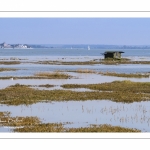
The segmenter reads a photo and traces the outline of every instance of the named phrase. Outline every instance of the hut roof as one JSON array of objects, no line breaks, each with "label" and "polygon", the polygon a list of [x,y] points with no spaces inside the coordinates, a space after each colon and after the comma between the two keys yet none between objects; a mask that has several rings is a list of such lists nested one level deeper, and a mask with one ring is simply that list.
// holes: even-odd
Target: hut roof
[{"label": "hut roof", "polygon": [[122,51],[105,51],[104,55],[105,54],[110,53],[115,53],[119,52],[120,53],[125,53]]}]

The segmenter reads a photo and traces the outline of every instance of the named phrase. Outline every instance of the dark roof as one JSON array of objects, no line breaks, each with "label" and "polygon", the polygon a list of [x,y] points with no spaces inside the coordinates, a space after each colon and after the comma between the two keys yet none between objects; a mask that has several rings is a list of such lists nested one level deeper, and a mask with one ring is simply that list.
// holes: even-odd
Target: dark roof
[{"label": "dark roof", "polygon": [[121,53],[125,53],[122,51],[105,51],[104,55],[105,54],[110,53],[114,53],[118,52]]}]

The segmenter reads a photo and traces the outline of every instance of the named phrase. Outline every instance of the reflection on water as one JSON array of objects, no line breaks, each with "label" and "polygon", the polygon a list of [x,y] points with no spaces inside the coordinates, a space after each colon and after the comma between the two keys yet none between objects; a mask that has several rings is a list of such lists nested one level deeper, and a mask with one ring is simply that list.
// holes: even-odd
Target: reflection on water
[{"label": "reflection on water", "polygon": [[[18,106],[14,106],[0,105],[0,111],[10,111],[13,117],[20,116],[36,116],[40,118],[44,122],[72,122],[73,124],[65,125],[68,127],[85,127],[91,124],[110,124],[116,126],[116,125],[124,127],[136,128],[145,132],[150,132],[150,102],[144,102],[127,104],[119,103],[114,102],[106,100],[78,101],[73,101],[71,100],[67,102],[46,102],[34,104],[27,106],[22,105]],[[13,65],[0,65],[0,68],[15,68],[20,70],[14,71],[8,71],[0,72],[0,76],[31,76],[38,72],[45,71],[53,71],[60,70],[64,71],[68,70],[87,69],[94,70],[98,72],[106,72],[129,73],[133,73],[142,72],[140,73],[150,72],[149,65],[136,64],[108,65],[50,65],[27,63],[31,61],[33,62],[46,60],[81,61],[87,61],[95,59],[100,59],[104,57],[99,55],[106,50],[95,50],[91,51],[83,50],[79,50],[77,53],[77,49],[72,51],[68,50],[57,49],[47,49],[17,50],[6,50],[0,49],[1,53],[0,60],[6,59],[9,61],[11,57],[17,57],[24,60],[19,60],[24,63]],[[126,78],[118,77],[104,76],[97,74],[83,74],[81,73],[65,72],[75,77],[70,79],[41,79],[43,80],[36,79],[0,80],[0,89],[5,88],[11,85],[19,84],[32,85],[41,85],[46,84],[55,85],[54,87],[50,88],[32,87],[42,90],[47,90],[62,89],[60,86],[64,84],[94,84],[98,83],[111,82],[117,80],[129,80],[139,82],[150,82],[150,78]],[[125,50],[124,56],[133,60],[149,60],[149,57],[146,57],[150,54],[150,50],[143,51],[139,50],[130,50]],[[0,132],[11,132],[11,128],[7,127],[0,127]],[[76,90],[85,91],[88,89],[77,89]]]},{"label": "reflection on water", "polygon": [[[105,76],[98,74],[91,74],[79,73],[75,73],[69,72],[68,74],[74,77],[70,79],[24,79],[12,80],[11,78],[7,80],[0,80],[0,89],[8,87],[8,86],[18,84],[16,83],[27,85],[37,85],[46,84],[55,85],[55,87],[49,88],[50,90],[57,89],[63,89],[60,86],[64,84],[95,84],[108,82],[112,82],[118,80],[122,81],[123,80],[130,80],[136,82],[150,82],[150,78],[127,78],[119,77]],[[41,89],[43,88],[38,88]]]},{"label": "reflection on water", "polygon": [[0,132],[12,132],[12,127],[6,127],[0,126]]},{"label": "reflection on water", "polygon": [[132,128],[136,128],[143,131],[144,132],[150,132],[150,115],[149,117],[150,109],[150,102],[137,102],[129,104],[119,103],[114,102],[106,100],[91,100],[93,101],[87,100],[89,101],[78,101],[58,102],[54,102],[54,101],[46,103],[47,102],[33,104],[28,106],[20,105],[22,106],[14,106],[0,105],[0,110],[3,111],[10,111],[14,117],[17,116],[36,116],[40,118],[44,123],[51,122],[51,123],[58,122],[72,122],[72,124],[68,124],[67,127],[83,127],[88,126],[91,124],[110,124],[115,126],[119,126]]},{"label": "reflection on water", "polygon": [[18,69],[20,70],[12,71],[8,71],[0,72],[0,76],[29,76],[33,75],[38,72],[45,71],[55,71],[59,70],[64,71],[71,70],[86,69],[93,70],[99,72],[104,72],[109,71],[107,72],[125,73],[143,73],[150,72],[149,67],[149,65],[143,64],[131,64],[113,65],[105,65],[101,64],[91,65],[56,65],[38,64],[32,64],[24,63],[26,64],[8,65],[0,65],[1,68],[13,68]]}]

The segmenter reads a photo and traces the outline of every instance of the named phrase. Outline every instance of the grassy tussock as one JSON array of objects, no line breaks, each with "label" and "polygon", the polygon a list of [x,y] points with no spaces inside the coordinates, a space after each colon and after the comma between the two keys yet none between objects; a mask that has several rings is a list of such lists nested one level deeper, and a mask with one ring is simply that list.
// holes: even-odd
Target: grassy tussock
[{"label": "grassy tussock", "polygon": [[64,128],[62,124],[60,123],[48,123],[44,124],[40,124],[32,126],[26,126],[22,128],[18,128],[14,129],[14,132],[64,132]]},{"label": "grassy tussock", "polygon": [[123,128],[123,127],[107,125],[107,124],[96,126],[87,127],[75,128],[64,128],[62,124],[61,123],[57,124],[55,123],[51,124],[53,123],[50,123],[46,124],[41,124],[33,126],[29,126],[21,128],[17,128],[13,130],[16,132],[70,132],[74,133],[75,132],[141,132],[140,130],[127,128]]},{"label": "grassy tussock", "polygon": [[40,62],[36,62],[36,64],[44,64],[57,65],[89,65],[100,64],[100,62],[98,61],[86,61],[82,62],[76,61],[78,62],[73,62],[59,61],[38,61]]},{"label": "grassy tussock", "polygon": [[63,87],[68,88],[88,88],[94,90],[98,90],[96,91],[91,91],[79,92],[68,90],[53,90],[47,91],[49,90],[43,90],[33,89],[27,86],[23,85],[11,86],[5,89],[1,89],[0,92],[0,103],[3,104],[14,105],[18,105],[22,104],[27,105],[31,104],[45,100],[56,101],[68,101],[73,100],[77,101],[86,100],[110,100],[118,102],[124,102],[128,103],[135,102],[150,100],[150,83],[142,83],[127,81],[116,81],[111,83],[93,84],[85,85],[81,85],[71,84],[63,85]]},{"label": "grassy tussock", "polygon": [[52,60],[48,61],[39,61],[35,63],[38,64],[43,64],[58,65],[90,65],[101,64],[110,65],[125,64],[150,64],[150,61],[133,61],[129,59],[125,58],[117,59],[107,58],[109,59],[100,59],[94,60],[96,59],[89,61],[85,61],[81,62],[77,61],[69,62],[71,61],[66,62],[68,61],[50,61]]},{"label": "grassy tussock", "polygon": [[41,73],[36,73],[35,76],[23,76],[21,77],[17,76],[19,77],[12,76],[0,77],[0,79],[5,80],[12,79],[13,77],[13,80],[22,79],[70,79],[72,76],[69,75],[64,73],[56,72],[51,72],[53,73],[49,72],[39,72]]},{"label": "grassy tussock", "polygon": [[18,69],[10,68],[0,68],[0,72],[7,71],[16,71]]},{"label": "grassy tussock", "polygon": [[0,64],[9,65],[20,64],[20,62],[18,61],[0,61]]},{"label": "grassy tussock", "polygon": [[58,76],[60,77],[54,76],[24,76],[20,77],[12,76],[7,76],[5,77],[0,77],[0,80],[6,80],[14,78],[13,79],[13,80],[22,79],[67,79],[72,77],[70,75],[68,78],[66,77],[62,77]]},{"label": "grassy tussock", "polygon": [[110,65],[126,64],[150,64],[150,61],[132,61],[129,59],[125,58],[117,59],[108,58],[106,59],[102,59],[100,60],[101,64]]},{"label": "grassy tussock", "polygon": [[38,87],[46,87],[47,88],[54,87],[54,85],[46,84],[44,85],[38,85]]},{"label": "grassy tussock", "polygon": [[70,75],[58,72],[54,72],[50,73],[51,72],[39,72],[41,73],[36,73],[35,76],[44,77],[55,79],[67,79],[71,77]]},{"label": "grassy tussock", "polygon": [[0,125],[3,126],[15,126],[13,127],[20,126],[26,126],[35,125],[41,123],[41,121],[36,117],[12,117],[10,116],[10,112],[0,112]]},{"label": "grassy tussock", "polygon": [[70,72],[83,73],[95,73],[97,72],[92,70],[86,69],[80,69],[76,70],[71,70],[66,72]]},{"label": "grassy tussock", "polygon": [[71,128],[66,131],[68,132],[142,132],[139,130],[135,129],[125,128],[118,126],[113,126],[105,124],[103,125],[92,125],[91,127],[87,127],[75,128]]},{"label": "grassy tussock", "polygon": [[121,77],[134,78],[149,78],[149,74],[142,74],[138,73],[134,74],[128,74],[122,73],[118,74],[120,73],[110,72],[99,72],[99,74],[107,76],[112,76]]},{"label": "grassy tussock", "polygon": [[40,118],[34,117],[11,117],[10,114],[12,113],[8,112],[0,112],[0,124],[1,126],[5,126],[20,127],[18,128],[14,128],[13,131],[16,132],[140,132],[140,130],[135,129],[125,128],[117,126],[113,126],[105,124],[103,125],[91,125],[90,127],[72,128],[66,128],[65,129],[64,124],[68,124],[70,122],[62,123],[43,123],[38,119]]},{"label": "grassy tussock", "polygon": [[141,93],[150,93],[150,83],[148,82],[133,82],[129,80],[125,80],[123,81],[115,81],[106,83],[96,84],[65,84],[61,86],[64,88],[88,88],[94,90],[106,91],[123,92]]}]

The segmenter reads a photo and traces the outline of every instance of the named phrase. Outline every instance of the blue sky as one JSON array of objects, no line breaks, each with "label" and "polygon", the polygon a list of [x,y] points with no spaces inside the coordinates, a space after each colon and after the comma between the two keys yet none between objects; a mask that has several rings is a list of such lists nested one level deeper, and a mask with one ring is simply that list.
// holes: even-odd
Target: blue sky
[{"label": "blue sky", "polygon": [[0,18],[0,43],[4,42],[12,44],[22,43],[27,44],[99,44],[122,45],[150,45],[150,18]]}]

